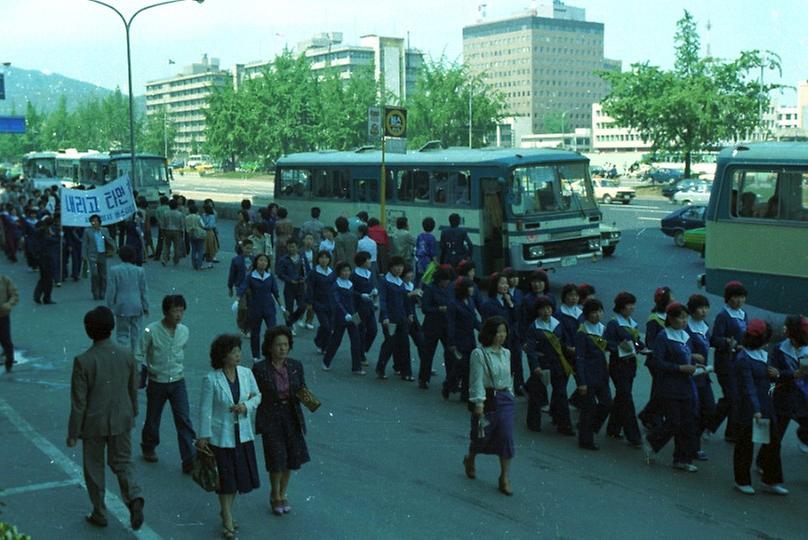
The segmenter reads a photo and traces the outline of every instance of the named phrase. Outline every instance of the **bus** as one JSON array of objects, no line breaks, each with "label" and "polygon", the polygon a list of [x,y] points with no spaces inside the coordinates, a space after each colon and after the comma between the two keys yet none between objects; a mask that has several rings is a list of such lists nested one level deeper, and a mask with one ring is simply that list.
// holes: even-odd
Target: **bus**
[{"label": "bus", "polygon": [[749,304],[780,313],[805,313],[808,296],[808,142],[768,142],[740,145],[725,149],[719,153],[715,178],[706,216],[705,274],[702,278],[708,292],[721,295],[726,281],[741,280],[749,290]]},{"label": "bus", "polygon": [[30,189],[42,191],[53,186],[72,187],[77,183],[79,174],[79,161],[81,157],[94,154],[93,152],[81,153],[74,149],[70,149],[62,151],[52,151],[30,152],[23,157],[23,168],[24,176]]},{"label": "bus", "polygon": [[[509,266],[522,274],[540,268],[570,266],[601,259],[600,211],[594,198],[587,158],[575,152],[544,149],[441,149],[428,145],[420,150],[386,155],[386,224],[391,233],[399,216],[406,216],[416,236],[424,218],[431,215],[440,229],[448,227],[449,214],[459,214],[474,246],[474,260],[479,272],[487,274]],[[306,216],[312,206],[321,207],[323,222],[332,223],[339,216],[353,216],[362,209],[375,216],[380,215],[379,182],[381,174],[381,151],[363,148],[352,152],[327,151],[291,154],[277,160],[274,189],[275,201],[294,215]]]},{"label": "bus", "polygon": [[[136,166],[137,172],[132,182],[132,189],[137,192],[137,196],[144,196],[150,205],[156,205],[161,195],[171,196],[170,184],[171,174],[165,157],[159,155],[138,153],[136,157]],[[131,172],[131,154],[127,152],[112,152],[108,153],[98,153],[81,157],[79,165],[79,178],[78,183],[86,187],[100,186],[115,180]]]}]

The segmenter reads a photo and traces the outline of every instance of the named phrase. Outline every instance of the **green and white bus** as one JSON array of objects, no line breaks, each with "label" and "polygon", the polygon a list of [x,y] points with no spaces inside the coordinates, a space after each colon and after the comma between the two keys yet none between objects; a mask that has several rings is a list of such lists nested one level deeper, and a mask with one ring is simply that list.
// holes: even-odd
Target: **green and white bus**
[{"label": "green and white bus", "polygon": [[74,149],[69,150],[30,152],[23,157],[23,170],[25,179],[29,188],[41,191],[52,186],[71,187],[77,183],[79,172],[79,161],[82,156],[92,155],[92,152],[82,153]]},{"label": "green and white bus", "polygon": [[[137,192],[138,196],[144,196],[150,205],[156,205],[161,195],[170,196],[171,192],[170,184],[171,174],[168,168],[166,158],[161,155],[137,153],[135,157],[137,173],[131,181],[133,191]],[[79,184],[87,187],[100,186],[115,180],[131,172],[131,158],[129,152],[111,152],[109,153],[99,153],[83,156],[79,162]]]},{"label": "green and white bus", "polygon": [[808,142],[773,142],[734,146],[720,152],[711,196],[706,215],[705,281],[708,292],[720,294],[725,283],[730,280],[741,280],[749,290],[749,304],[780,313],[804,313],[808,304]]},{"label": "green and white bus", "polygon": [[[539,268],[564,267],[601,260],[600,212],[594,198],[587,158],[575,152],[542,149],[433,149],[428,145],[420,150],[386,155],[386,200],[385,215],[388,231],[392,233],[397,216],[406,216],[415,235],[419,234],[422,220],[431,215],[441,229],[447,227],[449,214],[459,214],[474,246],[474,258],[479,274],[493,272],[508,266],[522,273]],[[323,222],[332,223],[339,216],[353,216],[363,209],[373,216],[380,216],[381,151],[364,148],[353,152],[330,151],[292,154],[277,160],[275,180],[275,202],[287,208],[292,215],[307,216],[312,206],[321,207]]]}]

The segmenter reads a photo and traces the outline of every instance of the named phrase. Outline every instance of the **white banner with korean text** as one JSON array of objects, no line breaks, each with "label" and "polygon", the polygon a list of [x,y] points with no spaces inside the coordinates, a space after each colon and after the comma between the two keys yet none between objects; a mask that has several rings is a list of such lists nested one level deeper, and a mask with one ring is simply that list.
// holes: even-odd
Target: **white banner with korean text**
[{"label": "white banner with korean text", "polygon": [[60,192],[61,212],[61,225],[66,226],[72,226],[85,227],[89,225],[89,217],[95,214],[99,215],[103,226],[122,221],[131,216],[136,210],[136,205],[128,175],[124,175],[113,182],[87,190],[61,188]]}]

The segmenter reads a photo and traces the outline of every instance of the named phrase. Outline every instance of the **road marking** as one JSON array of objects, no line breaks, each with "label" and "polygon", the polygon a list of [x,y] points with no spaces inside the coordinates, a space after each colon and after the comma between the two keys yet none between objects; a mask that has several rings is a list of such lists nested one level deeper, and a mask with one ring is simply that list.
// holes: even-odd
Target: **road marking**
[{"label": "road marking", "polygon": [[638,220],[649,221],[659,221],[660,219],[661,218],[647,217],[642,216],[637,218]]},{"label": "road marking", "polygon": [[52,489],[71,486],[81,485],[81,482],[75,479],[34,484],[13,488],[6,488],[1,490],[0,493],[4,496],[9,496],[18,494]]},{"label": "road marking", "polygon": [[637,209],[652,210],[658,210],[661,208],[658,206],[632,205],[617,205],[605,206],[605,205],[600,207],[605,210],[606,208],[616,210],[633,210]]},{"label": "road marking", "polygon": [[[84,487],[83,473],[79,466],[58,449],[55,445],[38,432],[24,419],[4,400],[0,398],[0,411],[16,428],[22,434],[55,464],[61,468],[70,478],[72,482]],[[161,538],[158,534],[147,525],[143,525],[139,531],[131,531],[129,521],[129,510],[120,497],[107,491],[105,498],[110,514],[137,538],[149,540],[157,540]]]}]

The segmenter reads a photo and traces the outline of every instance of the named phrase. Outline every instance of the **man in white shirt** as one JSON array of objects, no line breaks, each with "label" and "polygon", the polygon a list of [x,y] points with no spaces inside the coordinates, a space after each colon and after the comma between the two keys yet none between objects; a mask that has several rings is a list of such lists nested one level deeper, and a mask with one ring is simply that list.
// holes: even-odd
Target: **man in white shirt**
[{"label": "man in white shirt", "polygon": [[365,251],[370,255],[371,269],[373,276],[373,282],[375,285],[378,274],[377,255],[378,257],[378,247],[375,241],[368,236],[368,226],[364,224],[358,227],[358,231],[359,238],[357,246],[357,252]]},{"label": "man in white shirt", "polygon": [[159,445],[159,430],[162,412],[166,401],[170,402],[174,423],[177,428],[178,442],[182,463],[182,471],[188,475],[191,471],[195,449],[193,444],[196,437],[190,418],[188,397],[184,377],[184,350],[189,338],[189,329],[181,323],[186,307],[186,302],[182,295],[167,295],[162,302],[163,319],[147,325],[140,340],[134,357],[148,368],[147,405],[146,417],[141,438],[141,446],[144,458],[147,462],[154,463],[159,461],[154,449]]}]

